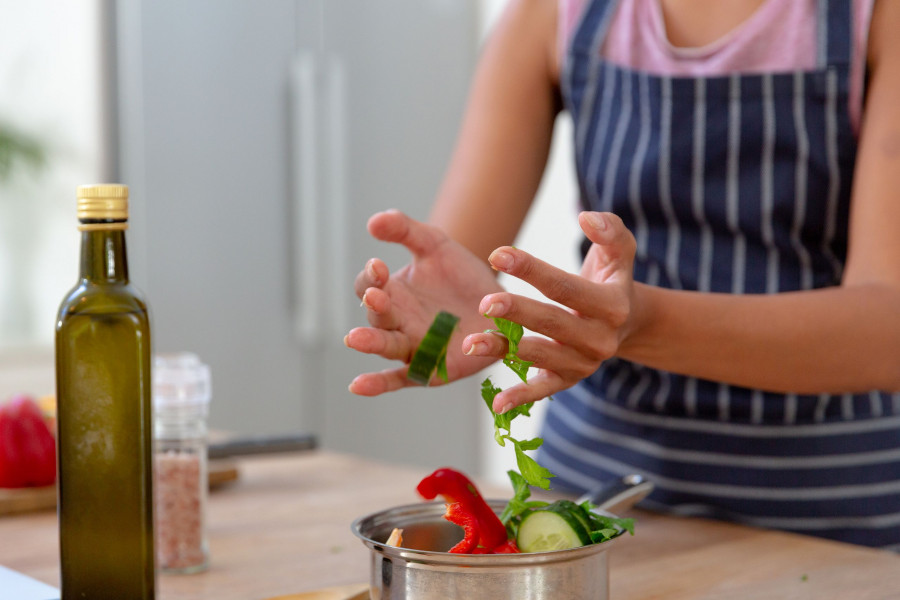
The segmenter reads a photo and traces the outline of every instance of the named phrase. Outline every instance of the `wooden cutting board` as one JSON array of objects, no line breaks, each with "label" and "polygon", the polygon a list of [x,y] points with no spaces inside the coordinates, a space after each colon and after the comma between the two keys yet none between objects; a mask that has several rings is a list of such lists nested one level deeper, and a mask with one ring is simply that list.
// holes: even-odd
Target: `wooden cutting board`
[{"label": "wooden cutting board", "polygon": [[[0,487],[0,516],[55,509],[56,505],[56,486],[46,486],[45,487],[9,489]],[[208,476],[210,488],[214,488],[225,483],[236,480],[239,476],[236,463],[227,459],[209,460],[208,469]]]},{"label": "wooden cutting board", "polygon": [[273,597],[266,600],[369,600],[370,598],[367,585],[359,584],[354,585],[340,586],[296,594]]}]

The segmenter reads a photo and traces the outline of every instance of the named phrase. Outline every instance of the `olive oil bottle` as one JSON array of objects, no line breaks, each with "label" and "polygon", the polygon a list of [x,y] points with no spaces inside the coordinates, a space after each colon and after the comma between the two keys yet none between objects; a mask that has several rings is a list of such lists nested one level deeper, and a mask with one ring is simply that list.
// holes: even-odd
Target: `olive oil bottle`
[{"label": "olive oil bottle", "polygon": [[128,218],[128,187],[123,185],[105,184],[77,188],[77,212],[81,234],[80,280],[61,303],[56,326],[56,369],[58,416],[58,478],[61,575],[61,600],[147,600],[155,597],[152,471],[151,340],[147,306],[129,282],[125,240]]}]

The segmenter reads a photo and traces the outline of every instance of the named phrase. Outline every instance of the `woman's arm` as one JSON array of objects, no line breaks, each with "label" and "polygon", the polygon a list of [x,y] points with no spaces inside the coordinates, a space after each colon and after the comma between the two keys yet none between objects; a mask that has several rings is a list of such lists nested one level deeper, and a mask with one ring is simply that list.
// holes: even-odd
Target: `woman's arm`
[{"label": "woman's arm", "polygon": [[638,292],[647,314],[654,315],[621,347],[620,354],[640,362],[708,378],[772,390],[814,393],[860,391],[872,389],[900,390],[900,39],[894,30],[900,19],[900,2],[880,1],[875,4],[870,34],[869,60],[870,78],[862,124],[852,198],[848,258],[841,287],[769,296],[722,296],[681,293],[645,288]]},{"label": "woman's arm", "polygon": [[560,108],[558,97],[558,56],[556,38],[556,0],[512,0],[486,43],[475,75],[468,105],[455,150],[429,220],[484,260],[498,246],[512,243],[535,196],[547,160],[555,118]]},{"label": "woman's arm", "polygon": [[[492,314],[509,318],[551,338],[527,337],[519,345],[519,355],[542,369],[531,384],[512,387],[496,397],[494,409],[535,400],[571,385],[613,354],[659,369],[745,386],[783,392],[810,393],[842,393],[874,389],[900,390],[900,40],[890,26],[900,22],[900,2],[877,1],[870,34],[870,79],[862,125],[852,199],[848,261],[841,286],[820,290],[770,295],[733,295],[675,291],[633,283],[628,278],[633,242],[618,221],[607,214],[605,231],[594,226],[582,215],[581,226],[593,242],[594,264],[586,264],[580,276],[568,275],[515,248],[501,248],[490,258],[494,266],[537,286],[547,297],[575,310],[566,311],[500,291],[483,298],[481,308],[498,307]],[[474,355],[498,355],[505,351],[502,341],[476,333],[465,338],[462,349]],[[597,309],[584,298],[601,298],[607,309]],[[512,256],[511,266],[500,266],[495,257]]]},{"label": "woman's arm", "polygon": [[[489,323],[477,310],[480,298],[501,288],[486,262],[488,254],[499,245],[512,243],[536,192],[547,157],[555,116],[558,111],[556,99],[557,63],[555,38],[556,0],[513,0],[495,29],[480,61],[457,146],[434,207],[430,225],[421,223],[393,210],[377,214],[369,220],[368,230],[375,239],[405,246],[411,254],[410,263],[392,274],[382,260],[372,258],[355,280],[355,290],[367,310],[368,327],[353,328],[345,338],[345,345],[356,350],[407,363],[438,310],[447,310],[462,317],[447,354],[449,381],[467,376],[487,366],[493,359],[464,357],[457,336],[484,330]],[[376,395],[410,385],[405,365],[383,371],[359,375],[349,386],[355,394]]]}]

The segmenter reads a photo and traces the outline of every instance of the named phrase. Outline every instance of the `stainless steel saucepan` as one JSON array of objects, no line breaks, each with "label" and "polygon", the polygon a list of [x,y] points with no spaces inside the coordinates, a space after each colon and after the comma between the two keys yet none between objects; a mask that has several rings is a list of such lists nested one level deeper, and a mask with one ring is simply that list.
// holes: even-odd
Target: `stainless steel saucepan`
[{"label": "stainless steel saucepan", "polygon": [[[566,550],[536,553],[481,555],[454,554],[447,552],[461,537],[461,529],[442,518],[446,508],[443,502],[424,502],[387,509],[358,519],[352,525],[353,531],[370,550],[370,600],[584,600],[588,599],[607,600],[609,596],[608,552],[624,540],[620,537],[607,542]],[[651,483],[636,475],[629,475],[582,497],[579,502],[588,498],[598,506],[598,511],[607,514],[609,509],[624,510],[646,496],[652,489]],[[386,546],[385,542],[394,528],[403,529],[403,547]],[[507,502],[493,499],[489,504],[499,514]]]}]

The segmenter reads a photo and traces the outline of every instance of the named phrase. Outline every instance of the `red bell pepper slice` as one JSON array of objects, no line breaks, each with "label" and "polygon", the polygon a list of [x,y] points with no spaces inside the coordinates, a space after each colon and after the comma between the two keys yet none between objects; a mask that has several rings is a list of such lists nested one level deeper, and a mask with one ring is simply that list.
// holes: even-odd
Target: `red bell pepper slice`
[{"label": "red bell pepper slice", "polygon": [[[474,484],[461,472],[448,468],[441,468],[425,478],[417,485],[417,492],[426,499],[430,500],[440,495],[450,504],[460,504],[457,510],[472,516],[477,526],[477,543],[475,547],[479,546],[491,552],[497,547],[507,542],[508,536],[506,528],[478,491]],[[469,553],[475,548],[469,548]]]},{"label": "red bell pepper slice", "polygon": [[521,552],[517,546],[516,540],[513,538],[506,540],[508,541],[498,546],[493,549],[493,554],[506,554],[519,553]]},{"label": "red bell pepper slice", "polygon": [[13,488],[32,486],[44,486],[54,484],[56,477],[56,459],[55,440],[39,408],[33,399],[24,395],[19,395],[0,406],[0,487]]},{"label": "red bell pepper slice", "polygon": [[450,553],[459,553],[466,554],[475,552],[479,536],[477,519],[463,508],[460,502],[447,504],[444,518],[452,523],[458,525],[464,529],[464,538],[449,550]]}]

